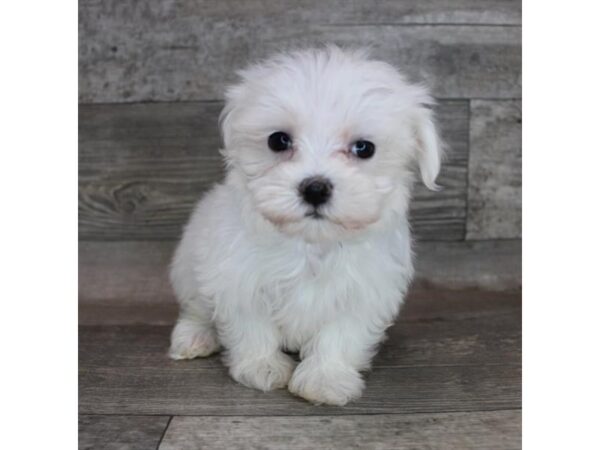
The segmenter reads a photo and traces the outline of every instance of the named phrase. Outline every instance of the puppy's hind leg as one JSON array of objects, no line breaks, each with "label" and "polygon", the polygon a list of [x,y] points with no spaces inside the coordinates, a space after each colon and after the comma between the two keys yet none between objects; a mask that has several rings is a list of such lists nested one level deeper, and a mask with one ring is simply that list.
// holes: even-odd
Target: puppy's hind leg
[{"label": "puppy's hind leg", "polygon": [[173,359],[177,360],[208,356],[219,350],[220,346],[214,326],[207,318],[186,309],[182,308],[179,318],[171,334],[171,346],[169,352],[169,356]]}]

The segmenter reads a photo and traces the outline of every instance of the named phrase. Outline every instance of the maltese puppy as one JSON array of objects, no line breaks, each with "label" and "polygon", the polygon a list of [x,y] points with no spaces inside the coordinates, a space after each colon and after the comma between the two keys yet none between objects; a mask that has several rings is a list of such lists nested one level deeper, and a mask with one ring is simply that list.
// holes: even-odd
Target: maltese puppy
[{"label": "maltese puppy", "polygon": [[[174,359],[204,358],[222,348],[231,377],[243,385],[265,391],[288,386],[290,392],[318,404],[343,405],[360,396],[365,385],[360,372],[368,369],[379,344],[398,313],[413,273],[410,232],[407,216],[414,175],[417,171],[427,188],[436,189],[435,179],[440,169],[440,145],[432,115],[432,99],[422,86],[411,84],[389,64],[370,59],[364,51],[347,51],[333,46],[281,54],[240,72],[241,81],[226,92],[226,103],[220,118],[227,172],[225,180],[205,195],[196,207],[175,253],[170,278],[181,307],[178,321],[172,333],[170,355]],[[299,352],[299,364],[285,352]]]}]

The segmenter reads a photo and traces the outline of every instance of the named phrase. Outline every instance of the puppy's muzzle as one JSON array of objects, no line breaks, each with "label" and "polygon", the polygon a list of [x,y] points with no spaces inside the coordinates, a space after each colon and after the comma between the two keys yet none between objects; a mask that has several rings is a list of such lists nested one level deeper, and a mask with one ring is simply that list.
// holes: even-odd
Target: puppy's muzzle
[{"label": "puppy's muzzle", "polygon": [[306,178],[299,184],[299,192],[304,201],[316,208],[321,205],[326,203],[330,199],[333,189],[332,183],[327,178],[316,176],[314,177]]}]

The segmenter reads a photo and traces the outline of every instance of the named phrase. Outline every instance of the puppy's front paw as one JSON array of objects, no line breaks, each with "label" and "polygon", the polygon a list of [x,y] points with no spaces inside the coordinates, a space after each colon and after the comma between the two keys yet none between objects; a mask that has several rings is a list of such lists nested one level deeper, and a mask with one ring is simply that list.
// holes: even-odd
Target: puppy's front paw
[{"label": "puppy's front paw", "polygon": [[200,325],[190,321],[179,321],[176,325],[172,333],[171,340],[171,346],[169,352],[169,357],[175,360],[190,359],[198,357],[206,357],[219,350],[220,345],[218,341],[216,333],[213,328]]},{"label": "puppy's front paw", "polygon": [[288,356],[281,352],[277,352],[271,357],[254,360],[234,361],[230,361],[230,374],[236,381],[246,386],[264,391],[268,391],[285,387],[290,379],[296,363]]},{"label": "puppy's front paw", "polygon": [[350,366],[319,364],[307,360],[299,364],[290,381],[288,388],[290,392],[307,400],[316,404],[325,404],[342,406],[352,400],[359,398],[364,387],[364,383],[358,371]]}]

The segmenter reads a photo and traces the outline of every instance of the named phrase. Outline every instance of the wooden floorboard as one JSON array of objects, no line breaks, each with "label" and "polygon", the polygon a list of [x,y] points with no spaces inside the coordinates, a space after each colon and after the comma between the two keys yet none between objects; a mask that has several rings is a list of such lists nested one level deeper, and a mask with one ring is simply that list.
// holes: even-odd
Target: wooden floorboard
[{"label": "wooden floorboard", "polygon": [[493,300],[486,300],[483,314],[478,313],[474,303],[464,307],[461,314],[439,302],[445,300],[441,296],[438,301],[431,301],[427,309],[407,313],[399,323],[393,327],[374,362],[374,369],[366,375],[367,388],[361,399],[343,408],[315,406],[292,396],[285,389],[264,394],[241,386],[230,379],[218,356],[190,361],[171,362],[166,356],[170,327],[153,325],[105,326],[81,326],[80,333],[80,412],[87,414],[229,415],[329,415],[391,413],[431,413],[519,408],[521,403],[521,377],[520,373],[521,323],[520,309],[515,302],[499,301],[496,309]]},{"label": "wooden floorboard", "polygon": [[[438,291],[414,290],[409,297],[398,323],[389,330],[389,338],[382,346],[366,379],[367,387],[362,398],[344,407],[315,406],[291,395],[285,390],[263,393],[240,386],[231,380],[218,355],[209,358],[175,362],[166,357],[171,323],[127,323],[115,326],[113,319],[122,311],[117,308],[103,325],[103,316],[98,317],[96,325],[80,325],[79,370],[80,448],[101,449],[157,448],[164,449],[227,448],[315,448],[497,449],[520,449],[521,424],[521,305],[519,293],[475,291]],[[176,310],[164,304],[154,304],[156,317],[168,310],[172,321]],[[145,308],[144,304],[130,305],[132,314]]]},{"label": "wooden floorboard", "polygon": [[385,415],[286,417],[175,417],[170,425],[160,446],[160,450],[193,450],[202,448],[243,449],[403,449],[509,450],[521,448],[521,412],[516,410],[469,413],[453,413],[402,415]]},{"label": "wooden floorboard", "polygon": [[367,388],[360,399],[342,408],[312,405],[301,399],[294,397],[285,390],[280,390],[264,393],[244,387],[231,380],[223,367],[200,367],[194,364],[182,362],[175,368],[152,368],[148,367],[83,369],[80,374],[80,412],[87,414],[149,414],[194,415],[332,415],[378,413],[412,413],[508,409],[519,408],[521,404],[521,375],[519,366],[496,365],[484,366],[449,366],[374,368],[366,377]]},{"label": "wooden floorboard", "polygon": [[481,100],[471,100],[471,107],[468,210],[467,239],[492,239],[521,237],[522,219],[522,104],[520,100],[485,101]]},{"label": "wooden floorboard", "polygon": [[[388,330],[388,339],[381,347],[373,363],[374,368],[423,366],[486,365],[501,364],[519,365],[521,358],[520,346],[521,342],[520,317],[517,311],[508,313],[449,320],[436,317],[420,320],[401,321]],[[222,364],[218,356],[184,362],[170,361],[166,356],[172,326],[140,325],[100,325],[80,327],[80,365],[85,372],[97,369],[134,370],[156,370],[176,376],[178,371],[190,371],[220,368]]]},{"label": "wooden floorboard", "polygon": [[100,415],[80,415],[78,428],[79,450],[115,450],[119,449],[136,450],[156,449],[167,427],[170,418],[166,416],[124,416],[114,415],[110,416]]},{"label": "wooden floorboard", "polygon": [[224,86],[236,80],[236,72],[247,64],[283,49],[311,46],[327,41],[349,46],[370,46],[374,55],[398,65],[414,79],[426,82],[433,87],[435,95],[447,97],[520,97],[521,33],[521,4],[515,0],[463,0],[349,1],[287,0],[283,1],[235,0],[165,3],[159,0],[150,0],[142,3],[118,0],[83,0],[80,6],[79,47],[79,98],[82,103],[209,100],[222,98]]}]

